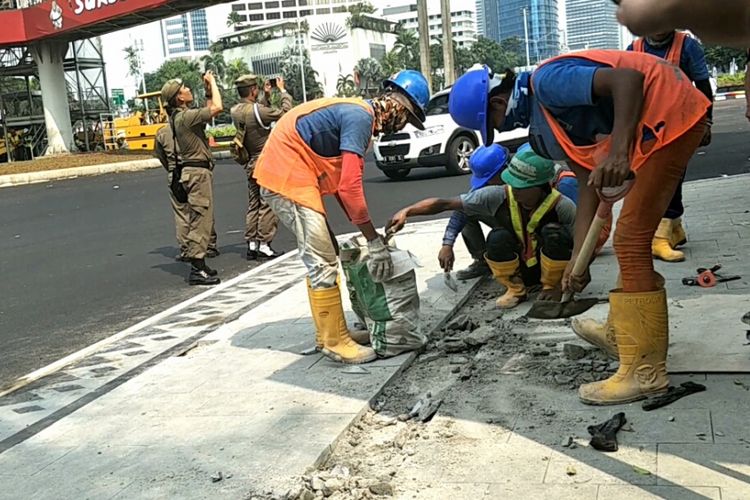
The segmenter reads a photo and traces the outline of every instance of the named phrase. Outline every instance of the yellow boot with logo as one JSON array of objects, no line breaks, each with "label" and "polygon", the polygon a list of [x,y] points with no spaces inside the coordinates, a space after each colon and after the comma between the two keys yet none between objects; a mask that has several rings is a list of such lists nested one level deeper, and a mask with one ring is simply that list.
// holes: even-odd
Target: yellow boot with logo
[{"label": "yellow boot with logo", "polygon": [[652,241],[652,255],[656,258],[668,262],[680,262],[685,260],[684,253],[678,250],[674,250],[671,243],[673,238],[673,229],[674,221],[671,219],[663,218],[659,225]]},{"label": "yellow boot with logo", "polygon": [[359,345],[352,338],[346,324],[338,282],[334,287],[317,289],[308,288],[311,309],[316,328],[316,345],[320,340],[323,354],[335,361],[347,364],[359,364],[374,361],[378,357],[372,348]]},{"label": "yellow boot with logo", "polygon": [[[370,337],[368,329],[360,330],[356,329],[349,331],[350,335],[355,342],[361,345],[370,345]],[[316,350],[320,352],[323,348],[323,338],[320,331],[316,326],[315,340],[316,346]],[[312,305],[312,294],[311,296],[312,289],[310,280],[308,277],[306,280],[308,296],[310,302]],[[336,283],[336,287],[339,287],[340,280],[337,276]]]},{"label": "yellow boot with logo", "polygon": [[496,281],[506,287],[506,292],[496,300],[496,305],[502,309],[510,309],[515,307],[520,303],[527,300],[527,291],[522,279],[520,272],[519,257],[511,261],[503,262],[496,262],[484,257],[489,266]]},{"label": "yellow boot with logo", "polygon": [[543,293],[544,292],[550,293],[556,290],[561,290],[561,284],[563,275],[569,261],[565,260],[554,260],[548,257],[542,251],[540,260],[541,270],[541,281]]},{"label": "yellow boot with logo", "polygon": [[682,224],[681,218],[677,218],[673,220],[672,225],[671,241],[670,242],[672,248],[676,248],[683,245],[687,243],[687,238],[686,233]]},{"label": "yellow boot with logo", "polygon": [[669,381],[666,369],[666,361],[668,345],[668,315],[665,289],[650,292],[628,293],[617,291],[610,292],[610,316],[615,335],[620,364],[617,373],[605,380],[582,385],[579,389],[579,397],[583,403],[594,405],[611,405],[628,403],[666,392],[669,385]]}]

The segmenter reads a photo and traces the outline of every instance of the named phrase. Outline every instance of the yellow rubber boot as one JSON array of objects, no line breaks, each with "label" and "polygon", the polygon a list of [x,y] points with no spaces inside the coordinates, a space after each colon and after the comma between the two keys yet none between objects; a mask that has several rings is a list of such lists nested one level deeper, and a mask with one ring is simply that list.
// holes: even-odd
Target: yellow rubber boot
[{"label": "yellow rubber boot", "polygon": [[671,241],[670,242],[672,248],[676,248],[687,243],[687,236],[682,224],[681,218],[677,218],[673,220],[672,225]]},{"label": "yellow rubber boot", "polygon": [[659,225],[652,241],[652,253],[653,257],[669,262],[677,262],[684,261],[685,257],[683,252],[676,250],[671,246],[672,236],[673,220],[664,218]]},{"label": "yellow rubber boot", "polygon": [[[322,351],[323,347],[323,337],[314,315],[313,314],[315,323],[315,343],[317,351]],[[312,308],[313,301],[312,292],[311,282],[308,276],[306,280],[307,290],[309,302]],[[338,280],[337,278],[336,286],[338,287]]]},{"label": "yellow rubber boot", "polygon": [[360,364],[375,360],[377,356],[372,348],[359,345],[352,338],[345,321],[340,292],[338,284],[334,287],[309,290],[310,303],[314,321],[316,326],[316,339],[320,338],[322,342],[322,353],[335,361],[348,364]]},{"label": "yellow rubber boot", "polygon": [[484,257],[489,266],[495,279],[501,284],[506,287],[506,292],[496,300],[496,305],[502,309],[508,309],[516,307],[520,303],[527,300],[527,291],[520,274],[520,270],[519,259],[516,257],[513,261],[501,262],[496,262]]},{"label": "yellow rubber boot", "polygon": [[610,307],[611,322],[614,328],[620,363],[618,371],[608,379],[583,385],[579,389],[579,396],[582,402],[593,405],[608,405],[628,403],[666,392],[669,384],[666,368],[666,360],[668,344],[668,316],[665,290],[661,289],[657,291],[634,293],[614,292],[610,294]]},{"label": "yellow rubber boot", "polygon": [[618,359],[617,348],[614,329],[612,323],[611,310],[606,322],[600,322],[590,318],[581,318],[575,317],[572,319],[571,326],[573,330],[580,338],[593,345],[603,350],[613,359]]},{"label": "yellow rubber boot", "polygon": [[541,251],[541,279],[542,289],[545,291],[551,291],[560,288],[563,275],[568,264],[568,260],[554,260],[549,258]]},{"label": "yellow rubber boot", "polygon": [[[371,341],[369,331],[366,329],[359,329],[349,330],[350,335],[355,342],[361,345],[370,345]],[[316,347],[317,351],[321,351],[323,348],[323,339],[318,329],[316,327]],[[311,303],[312,299],[310,293],[312,289],[310,280],[308,277],[306,281],[307,285],[308,297]],[[338,276],[336,282],[336,287],[339,287],[340,279]]]}]

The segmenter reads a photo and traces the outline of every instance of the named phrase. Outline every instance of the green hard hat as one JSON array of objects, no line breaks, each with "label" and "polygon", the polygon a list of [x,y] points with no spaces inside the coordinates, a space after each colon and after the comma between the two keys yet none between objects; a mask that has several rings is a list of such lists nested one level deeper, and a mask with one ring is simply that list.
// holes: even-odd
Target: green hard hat
[{"label": "green hard hat", "polygon": [[547,184],[555,177],[554,161],[539,157],[531,148],[517,152],[504,170],[501,175],[503,181],[508,185],[516,189],[524,189]]}]

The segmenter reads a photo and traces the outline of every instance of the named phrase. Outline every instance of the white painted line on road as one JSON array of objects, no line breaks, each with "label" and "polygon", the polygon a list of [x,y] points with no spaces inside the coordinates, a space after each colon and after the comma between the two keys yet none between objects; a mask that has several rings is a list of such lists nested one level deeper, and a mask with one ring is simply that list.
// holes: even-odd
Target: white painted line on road
[{"label": "white painted line on road", "polygon": [[134,325],[52,363],[36,370],[15,380],[10,386],[0,390],[0,398],[17,390],[31,383],[55,372],[107,346],[140,329],[155,323],[164,318],[216,294],[253,275],[262,273],[270,267],[297,255],[297,249],[286,253],[278,258],[264,263],[228,281],[222,283],[208,290],[169,308]]}]

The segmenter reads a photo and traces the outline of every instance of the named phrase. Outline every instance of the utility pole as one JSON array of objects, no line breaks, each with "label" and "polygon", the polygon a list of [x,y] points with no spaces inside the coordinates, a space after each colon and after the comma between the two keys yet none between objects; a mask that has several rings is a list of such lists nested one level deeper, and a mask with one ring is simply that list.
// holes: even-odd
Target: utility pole
[{"label": "utility pole", "polygon": [[443,50],[445,82],[445,87],[452,85],[455,80],[455,71],[453,45],[451,23],[450,0],[441,0],[441,11],[443,42]]},{"label": "utility pole", "polygon": [[529,42],[528,34],[527,13],[527,8],[522,8],[523,14],[524,24],[525,44],[526,58],[526,62],[527,70],[530,65]]},{"label": "utility pole", "polygon": [[428,15],[427,10],[427,0],[417,0],[417,7],[419,34],[420,62],[420,68],[427,81],[430,93],[432,93],[431,67],[430,58],[430,48],[429,44],[430,40]]},{"label": "utility pole", "polygon": [[299,18],[297,20],[298,34],[298,38],[297,42],[299,45],[300,69],[301,74],[301,78],[302,94],[303,102],[307,102],[305,77],[304,62],[303,48],[304,44],[304,37],[301,30],[301,24]]}]

